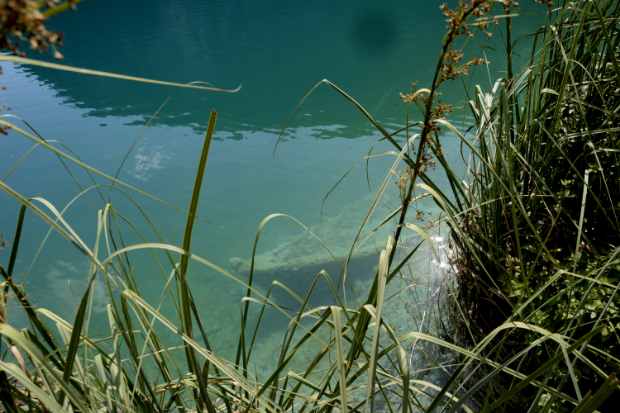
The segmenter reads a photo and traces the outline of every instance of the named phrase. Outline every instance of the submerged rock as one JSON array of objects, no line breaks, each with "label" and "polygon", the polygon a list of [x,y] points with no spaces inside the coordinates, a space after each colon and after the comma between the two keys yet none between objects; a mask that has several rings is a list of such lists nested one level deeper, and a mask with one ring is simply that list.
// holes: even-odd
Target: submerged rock
[{"label": "submerged rock", "polygon": [[[273,274],[281,272],[296,273],[300,273],[313,272],[317,274],[322,270],[329,268],[337,268],[338,272],[342,271],[349,258],[347,267],[350,268],[353,263],[360,259],[364,259],[371,255],[374,257],[377,253],[377,248],[373,245],[366,246],[356,251],[351,255],[350,254],[334,256],[328,251],[300,256],[291,255],[289,242],[275,249],[255,257],[253,271],[254,275],[266,274]],[[251,262],[237,257],[229,259],[229,266],[242,275],[249,276],[251,269]],[[375,268],[376,264],[370,267]]]},{"label": "submerged rock", "polygon": [[[252,261],[236,257],[229,259],[229,266],[239,274],[248,277],[252,271],[253,281],[267,290],[275,279],[280,282],[302,298],[306,296],[317,276],[323,271],[329,276],[335,287],[342,284],[342,276],[346,267],[346,276],[353,284],[358,280],[364,281],[374,276],[377,266],[380,252],[393,228],[389,225],[380,229],[369,238],[365,238],[379,221],[370,222],[362,233],[355,249],[351,248],[368,210],[370,200],[366,199],[343,208],[340,214],[325,221],[322,226],[315,226],[295,236],[271,250],[255,256],[252,268]],[[316,294],[329,299],[333,298],[331,287],[323,275],[317,283]],[[276,298],[291,297],[290,293],[278,293]],[[384,210],[379,214],[387,214]]]},{"label": "submerged rock", "polygon": [[[255,257],[253,271],[253,282],[266,289],[275,281],[279,281],[303,299],[311,289],[315,279],[319,277],[312,296],[319,296],[331,300],[333,296],[332,288],[327,281],[325,276],[318,276],[323,271],[327,274],[335,288],[342,284],[342,276],[346,265],[347,278],[353,282],[370,278],[374,276],[379,257],[379,253],[373,244],[358,250],[351,255],[347,254],[332,255],[327,251],[300,255],[291,253],[291,250],[296,250],[294,240],[265,253]],[[240,274],[247,277],[250,275],[251,265],[250,261],[237,258],[232,258],[229,263],[230,267]],[[294,298],[277,287],[275,291],[276,302],[291,304],[290,299]],[[319,304],[314,300],[315,305]]]},{"label": "submerged rock", "polygon": [[249,275],[250,271],[250,263],[247,263],[249,262],[240,258],[234,257],[229,260],[229,266],[234,269],[240,274],[245,275]]}]

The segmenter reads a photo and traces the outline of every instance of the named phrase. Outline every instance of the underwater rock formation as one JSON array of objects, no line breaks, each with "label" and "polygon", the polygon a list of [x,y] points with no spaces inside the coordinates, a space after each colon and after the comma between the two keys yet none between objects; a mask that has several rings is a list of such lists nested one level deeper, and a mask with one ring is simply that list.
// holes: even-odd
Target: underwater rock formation
[{"label": "underwater rock formation", "polygon": [[[377,247],[374,245],[365,246],[357,250],[349,257],[349,254],[343,255],[341,254],[333,256],[327,251],[299,256],[290,253],[294,242],[294,238],[290,243],[283,244],[275,249],[263,254],[256,256],[254,262],[254,276],[260,277],[263,275],[276,274],[284,272],[292,275],[299,274],[314,273],[316,276],[322,269],[330,273],[340,273],[349,259],[347,267],[349,272],[351,269],[358,266],[360,260],[366,261],[371,257],[374,261],[370,268],[377,265],[378,255]],[[251,268],[251,262],[237,257],[229,259],[229,266],[235,269],[240,275],[249,276]],[[327,271],[328,268],[336,270]]]},{"label": "underwater rock formation", "polygon": [[[303,299],[306,296],[319,273],[323,270],[327,273],[335,287],[342,286],[342,277],[345,268],[349,282],[364,281],[374,276],[379,260],[379,252],[384,246],[388,235],[393,228],[388,224],[359,245],[374,227],[369,223],[359,239],[358,244],[352,252],[351,245],[355,240],[368,209],[369,199],[365,199],[344,208],[339,215],[325,221],[322,226],[315,226],[295,236],[271,250],[255,256],[253,266],[253,279],[260,287],[268,289],[274,280],[279,281]],[[253,261],[235,257],[229,260],[229,266],[239,274],[249,277]],[[332,290],[325,278],[321,277],[313,294],[318,297],[333,299]],[[289,301],[292,297],[287,293],[283,293],[281,288],[274,289],[276,301]],[[320,244],[319,238],[325,245]]]}]

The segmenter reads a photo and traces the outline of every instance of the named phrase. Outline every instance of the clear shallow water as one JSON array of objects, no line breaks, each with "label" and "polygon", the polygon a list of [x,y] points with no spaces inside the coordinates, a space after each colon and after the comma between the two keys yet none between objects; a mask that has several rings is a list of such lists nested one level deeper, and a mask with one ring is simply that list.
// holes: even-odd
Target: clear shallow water
[{"label": "clear shallow water", "polygon": [[[220,227],[197,222],[192,252],[231,272],[230,258],[249,259],[258,225],[269,213],[285,213],[316,229],[320,224],[320,205],[331,187],[365,154],[379,137],[359,111],[328,86],[322,84],[296,112],[272,157],[278,135],[296,105],[316,83],[325,77],[347,91],[390,131],[405,124],[406,111],[397,94],[409,90],[411,82],[429,83],[446,26],[435,1],[396,1],[380,6],[370,1],[323,2],[177,1],[88,1],[81,3],[77,12],[62,13],[47,25],[66,32],[63,64],[172,82],[207,81],[220,88],[243,87],[236,95],[183,89],[160,112],[135,145],[118,178],[172,204],[187,208],[210,109],[215,108],[219,114],[199,206],[199,215]],[[0,99],[13,107],[10,113],[28,121],[46,140],[58,140],[79,155],[84,162],[112,176],[148,120],[175,89],[4,63],[2,82],[9,86]],[[30,270],[31,263],[48,229],[41,221],[28,214],[16,272],[18,281],[28,276],[26,286],[35,303],[72,320],[74,295],[78,301],[84,288],[89,264],[59,236],[52,234]],[[215,335],[214,346],[225,354],[235,344],[242,287],[213,270],[191,263],[190,283],[209,333]],[[37,147],[5,182],[27,197],[41,196],[61,209],[80,191],[55,155]],[[359,225],[370,199],[363,165],[352,172],[325,203],[323,234],[334,249],[350,247],[350,229]],[[174,211],[139,195],[134,196],[169,243],[180,246],[185,219]],[[143,296],[156,303],[165,281],[147,252],[132,254],[133,267]],[[257,253],[275,250],[300,235],[301,227],[288,219],[276,218],[264,228]],[[96,210],[84,196],[68,209],[67,220],[91,246],[94,242]],[[4,175],[33,144],[14,132],[0,139],[0,175]],[[112,193],[112,204],[143,231],[146,240],[157,241],[137,209],[119,193]],[[11,241],[20,205],[0,193],[0,229]],[[393,161],[391,157],[372,158],[369,169],[370,185],[376,191]],[[102,281],[95,288],[94,312],[102,316],[109,298]],[[461,104],[465,99],[461,87],[443,91],[443,103]],[[265,336],[284,327],[285,319],[274,316],[266,322]],[[487,52],[492,63],[502,59],[495,35]],[[90,187],[88,176],[75,166],[69,167],[82,187]],[[540,25],[542,15],[523,20],[523,34]],[[456,155],[458,148],[454,136],[444,135],[444,149]],[[373,272],[371,267],[358,277],[362,288]],[[124,227],[127,245],[141,240]],[[104,207],[101,198],[93,192],[91,197],[98,209]],[[382,142],[374,148],[374,153],[393,149]],[[330,296],[316,297],[314,304],[329,301]],[[9,258],[6,249],[0,257],[4,264]],[[482,73],[473,82],[486,83]],[[386,200],[394,200],[394,185]],[[163,312],[172,310],[167,300]]]}]

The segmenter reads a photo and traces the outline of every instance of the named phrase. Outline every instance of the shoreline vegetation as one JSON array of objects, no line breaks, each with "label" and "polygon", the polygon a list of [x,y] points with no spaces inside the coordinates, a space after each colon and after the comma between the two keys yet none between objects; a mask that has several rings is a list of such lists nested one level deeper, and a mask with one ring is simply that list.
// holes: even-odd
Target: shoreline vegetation
[{"label": "shoreline vegetation", "polygon": [[[0,131],[24,138],[55,153],[63,164],[75,164],[86,171],[93,182],[80,188],[77,198],[101,195],[94,245],[85,244],[56,208],[43,198],[27,199],[1,180],[0,190],[22,204],[13,240],[2,244],[9,261],[0,267],[3,292],[0,308],[0,401],[5,412],[190,412],[228,413],[335,412],[575,412],[614,411],[619,399],[620,341],[620,148],[618,142],[620,107],[620,3],[616,0],[541,2],[548,12],[546,25],[526,38],[511,39],[511,27],[520,18],[515,1],[461,0],[440,6],[448,26],[440,48],[433,81],[400,95],[410,112],[401,129],[390,133],[350,96],[326,79],[308,93],[324,83],[356,107],[393,147],[394,164],[361,216],[361,226],[346,233],[346,249],[329,251],[317,229],[303,227],[303,234],[277,249],[256,255],[261,232],[271,219],[294,219],[280,214],[268,215],[258,228],[251,259],[232,258],[231,272],[191,253],[201,187],[218,114],[211,112],[188,210],[154,200],[186,217],[182,246],[168,244],[132,195],[144,193],[81,162],[75,154],[51,145],[26,123],[4,114],[0,119]],[[76,318],[70,321],[36,305],[13,277],[25,218],[36,214],[90,261],[86,291],[76,302]],[[240,305],[241,326],[233,358],[226,360],[211,349],[215,339],[207,333],[211,319],[201,318],[187,276],[201,266],[209,267],[246,290]],[[24,56],[11,38],[27,39],[38,51],[50,50],[60,59],[61,34],[45,31],[44,18],[69,8],[72,2],[18,0],[2,3],[2,46],[19,56],[0,59],[18,61]],[[467,88],[468,108],[457,108],[441,102],[440,89],[459,87],[460,80],[489,63],[482,54],[465,60],[465,50],[482,51],[476,39],[501,35],[506,48],[505,79],[487,79],[494,86]],[[150,252],[166,283],[159,302],[146,302],[133,275],[132,254],[138,251]],[[92,335],[91,314],[95,280],[104,280],[110,297],[105,335]],[[442,150],[441,141],[444,131],[460,138],[466,174],[457,173]],[[133,224],[105,198],[112,191],[139,208],[146,222]],[[284,336],[259,339],[259,326],[275,311],[288,323]],[[259,286],[257,279],[293,271],[304,272],[303,287],[279,282]],[[528,66],[514,69],[511,56],[517,43],[533,40]],[[126,246],[122,227],[143,239],[144,224],[160,241]],[[468,110],[475,121],[459,129],[446,119],[456,109]],[[27,315],[30,326],[17,331],[7,310],[17,304]],[[311,297],[318,292],[333,295],[332,305],[312,307]],[[428,177],[431,170],[445,173],[450,191],[443,190]],[[438,220],[427,220],[422,205],[432,204],[442,212]],[[387,188],[397,182],[399,201],[383,203]],[[174,303],[174,320],[160,312],[164,298]],[[355,278],[363,271],[372,271],[371,283]],[[428,271],[428,259],[438,265]],[[271,351],[270,363],[261,355]],[[314,253],[300,256],[306,247]]]}]

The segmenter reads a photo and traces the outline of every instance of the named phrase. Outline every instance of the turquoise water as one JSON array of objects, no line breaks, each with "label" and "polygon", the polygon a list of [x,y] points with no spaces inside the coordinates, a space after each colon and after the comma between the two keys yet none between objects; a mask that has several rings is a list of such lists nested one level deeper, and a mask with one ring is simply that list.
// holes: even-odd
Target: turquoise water
[{"label": "turquoise water", "polygon": [[[229,265],[231,258],[249,259],[259,222],[272,213],[289,214],[318,232],[336,251],[351,248],[352,235],[394,158],[387,156],[370,160],[368,183],[364,164],[352,171],[326,201],[321,225],[320,207],[327,193],[356,162],[366,155],[380,135],[352,104],[326,85],[322,85],[303,103],[287,127],[274,154],[277,137],[297,104],[321,79],[329,79],[358,101],[390,131],[403,127],[407,113],[397,93],[408,92],[412,81],[430,82],[446,25],[435,1],[394,1],[381,5],[374,1],[308,2],[270,1],[87,1],[80,3],[78,10],[56,16],[47,26],[65,32],[64,61],[66,65],[172,82],[206,81],[224,89],[242,89],[233,94],[181,89],[151,122],[129,154],[118,179],[172,204],[187,208],[210,110],[214,107],[219,114],[199,206],[199,216],[216,225],[197,222],[191,251],[244,279],[244,274]],[[9,88],[0,94],[2,102],[12,106],[11,114],[23,118],[47,140],[55,140],[69,147],[86,163],[112,176],[153,114],[176,88],[70,73],[38,67],[4,63],[2,81]],[[18,281],[26,280],[27,291],[37,304],[71,320],[88,276],[88,262],[58,235],[52,234],[32,263],[49,227],[31,214],[27,216],[15,274]],[[190,283],[209,333],[215,335],[214,346],[227,356],[238,332],[239,301],[244,291],[237,283],[206,267],[191,263]],[[44,197],[60,210],[81,191],[54,154],[37,147],[5,181],[26,197]],[[274,250],[301,245],[302,227],[287,218],[275,218],[263,229],[257,253],[265,255]],[[171,209],[135,193],[135,197],[169,244],[181,245],[185,217]],[[132,254],[132,264],[143,296],[156,303],[165,281],[146,251]],[[82,196],[67,210],[67,220],[90,246],[95,242],[96,208]],[[33,143],[13,132],[0,139],[0,176],[4,176]],[[119,193],[112,192],[111,203],[138,227],[148,241],[157,240],[137,209]],[[0,193],[0,230],[11,241],[20,204]],[[103,317],[109,298],[103,282],[96,282],[93,304],[95,317]],[[543,15],[533,15],[516,23],[515,36],[541,24]],[[467,99],[461,87],[443,91],[443,102],[458,105]],[[284,318],[273,315],[265,325],[265,340],[286,326]],[[501,61],[500,35],[495,35],[486,50],[492,63]],[[445,134],[444,149],[451,152],[456,166],[459,161],[456,137]],[[374,272],[370,263],[354,279],[363,291]],[[70,169],[84,189],[92,184],[86,174],[73,164]],[[395,186],[390,186],[381,218],[395,202]],[[330,294],[313,296],[313,305],[330,302]],[[127,244],[141,242],[124,226]],[[372,150],[377,153],[393,149],[383,141]],[[100,210],[105,202],[92,191],[92,200]],[[487,85],[489,81],[481,71],[473,81]],[[493,81],[500,67],[491,66],[488,72]],[[271,280],[258,280],[258,287],[266,290]],[[0,255],[3,265],[9,259],[6,248]],[[164,312],[172,310],[168,301],[164,301]],[[318,246],[309,243],[307,255]],[[50,57],[27,55],[49,61]]]}]

